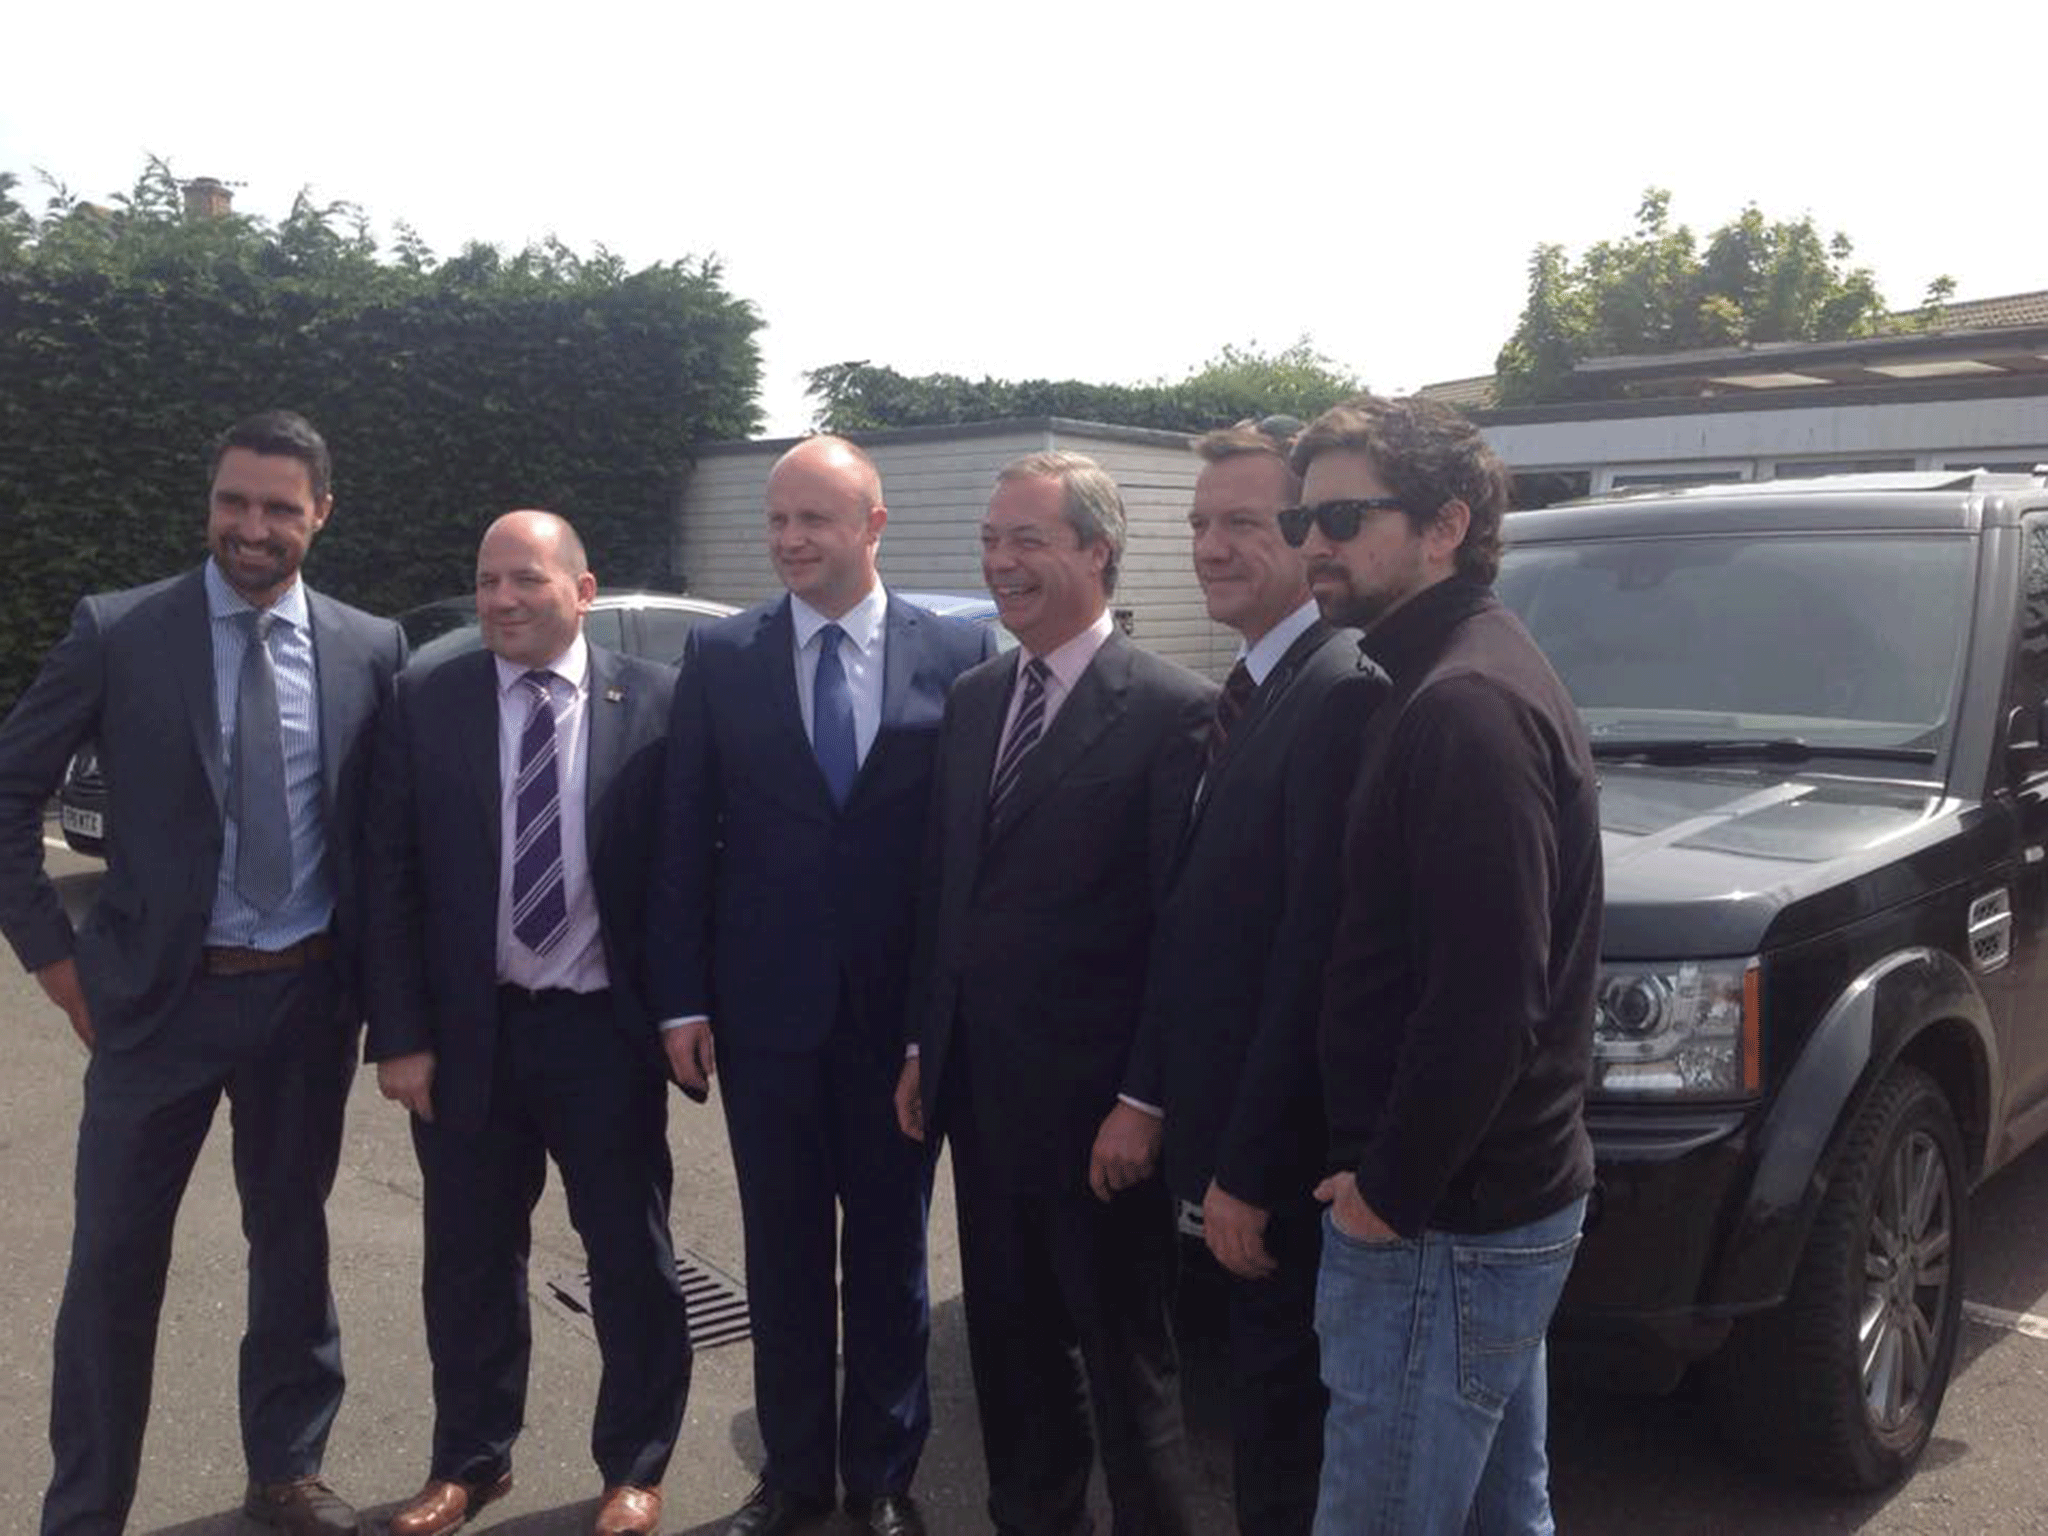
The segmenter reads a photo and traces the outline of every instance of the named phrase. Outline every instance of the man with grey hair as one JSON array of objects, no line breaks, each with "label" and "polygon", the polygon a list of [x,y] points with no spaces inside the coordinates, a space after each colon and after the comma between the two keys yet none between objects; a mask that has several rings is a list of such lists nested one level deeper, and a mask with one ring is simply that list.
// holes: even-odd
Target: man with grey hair
[{"label": "man with grey hair", "polygon": [[1150,930],[1200,769],[1215,687],[1123,639],[1106,611],[1125,538],[1121,495],[1101,466],[1080,455],[1041,452],[1002,469],[982,526],[984,580],[1021,649],[964,674],[947,701],[919,922],[920,979],[896,1109],[905,1133],[919,1140],[951,1134],[970,1351],[996,1530],[1021,1536],[1064,1536],[1089,1530],[1086,1491],[1098,1442],[1117,1536],[1176,1536],[1191,1529],[1189,1477],[1169,1309],[1175,1240],[1172,1200],[1156,1173],[1118,1188],[1090,1163],[1098,1128],[1116,1113],[1145,989]]}]

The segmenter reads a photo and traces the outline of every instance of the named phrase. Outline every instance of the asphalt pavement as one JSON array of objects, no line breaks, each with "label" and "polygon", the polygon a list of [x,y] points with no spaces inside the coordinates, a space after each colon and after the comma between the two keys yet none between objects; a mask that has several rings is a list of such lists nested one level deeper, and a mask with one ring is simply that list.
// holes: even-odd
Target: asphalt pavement
[{"label": "asphalt pavement", "polygon": [[[1565,1533],[1796,1536],[1811,1532],[2048,1533],[2048,1489],[2038,1474],[2048,1426],[2048,1237],[2048,1151],[2038,1150],[1981,1190],[1971,1205],[1977,1232],[1962,1361],[1932,1446],[1915,1478],[1888,1494],[1852,1501],[1795,1490],[1732,1459],[1694,1398],[1615,1399],[1564,1384],[1553,1395],[1553,1464],[1559,1528]],[[420,1182],[401,1112],[381,1099],[367,1070],[358,1080],[329,1220],[350,1390],[328,1448],[330,1480],[370,1516],[387,1513],[423,1479],[431,1408],[418,1297]],[[5,1254],[6,1325],[0,1327],[0,1533],[31,1533],[45,1477],[49,1342],[68,1248],[70,1175],[85,1053],[30,979],[8,963],[0,970],[0,1252]],[[235,1353],[244,1311],[244,1254],[228,1161],[224,1105],[184,1203],[158,1350],[155,1403],[131,1531],[159,1536],[246,1536],[235,1412]],[[583,1263],[554,1180],[535,1219],[531,1273],[535,1321],[529,1423],[514,1453],[516,1489],[470,1529],[513,1536],[581,1536],[599,1490],[586,1445],[598,1360],[587,1320],[570,1302]],[[932,1223],[934,1431],[917,1487],[935,1536],[986,1532],[977,1430],[966,1362],[949,1175],[941,1166]],[[752,1411],[751,1346],[742,1340],[699,1351],[686,1426],[665,1487],[670,1536],[710,1536],[751,1489],[762,1453]],[[679,1248],[711,1277],[745,1278],[739,1215],[720,1112],[671,1097],[670,1138],[677,1174],[672,1226]],[[1200,1536],[1228,1533],[1227,1378],[1212,1341],[1196,1337],[1188,1360],[1198,1463],[1206,1491]],[[83,905],[97,881],[98,862],[57,849],[48,858],[69,903]],[[1209,1318],[1200,1286],[1191,1291],[1191,1323]],[[823,1529],[844,1536],[856,1528],[842,1519]]]}]

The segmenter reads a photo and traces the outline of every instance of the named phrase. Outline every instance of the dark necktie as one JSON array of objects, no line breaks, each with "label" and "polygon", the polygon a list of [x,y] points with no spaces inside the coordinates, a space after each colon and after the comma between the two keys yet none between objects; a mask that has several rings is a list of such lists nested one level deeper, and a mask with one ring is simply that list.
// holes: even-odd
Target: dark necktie
[{"label": "dark necktie", "polygon": [[1046,684],[1050,669],[1042,658],[1034,658],[1025,666],[1023,691],[1019,709],[999,757],[990,795],[991,808],[999,805],[1016,783],[1025,759],[1042,734],[1045,720]]},{"label": "dark necktie", "polygon": [[533,954],[546,955],[560,940],[568,926],[561,844],[559,777],[557,763],[557,733],[550,688],[553,674],[539,670],[527,672],[520,682],[529,695],[530,710],[522,732],[515,790],[515,835],[512,889],[512,927],[515,938]]},{"label": "dark necktie", "polygon": [[247,614],[249,634],[239,674],[233,755],[234,813],[237,836],[234,886],[258,912],[269,913],[281,905],[290,892],[292,875],[289,820],[276,675],[267,641],[276,621],[273,613],[252,610]]},{"label": "dark necktie", "polygon": [[851,791],[858,769],[858,753],[850,687],[838,649],[845,632],[835,623],[828,623],[819,632],[819,653],[814,677],[813,700],[813,742],[815,755],[836,805],[844,805]]},{"label": "dark necktie", "polygon": [[1242,657],[1233,667],[1217,700],[1207,739],[1207,766],[1212,772],[1223,753],[1229,737],[1249,705],[1257,686]]}]

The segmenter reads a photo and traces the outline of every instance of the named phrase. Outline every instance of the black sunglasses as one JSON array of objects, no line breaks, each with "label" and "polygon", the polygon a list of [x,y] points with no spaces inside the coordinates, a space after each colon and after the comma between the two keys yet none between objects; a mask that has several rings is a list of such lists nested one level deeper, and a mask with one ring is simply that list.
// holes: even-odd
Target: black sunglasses
[{"label": "black sunglasses", "polygon": [[1395,497],[1332,500],[1313,505],[1301,505],[1282,509],[1276,516],[1283,537],[1290,546],[1299,547],[1304,543],[1312,526],[1319,527],[1324,535],[1334,542],[1344,542],[1356,536],[1367,515],[1383,511],[1404,510],[1405,504]]}]

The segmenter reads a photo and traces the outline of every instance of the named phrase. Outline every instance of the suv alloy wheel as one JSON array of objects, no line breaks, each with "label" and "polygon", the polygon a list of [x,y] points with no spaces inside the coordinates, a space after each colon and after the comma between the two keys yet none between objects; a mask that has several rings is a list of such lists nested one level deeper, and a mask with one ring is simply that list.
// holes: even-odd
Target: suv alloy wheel
[{"label": "suv alloy wheel", "polygon": [[1929,1437],[1953,1368],[1962,1298],[1966,1174],[1964,1153],[1950,1103],[1932,1078],[1912,1066],[1892,1068],[1860,1113],[1841,1151],[1785,1305],[1741,1323],[1721,1354],[1709,1364],[1709,1385],[1724,1434],[1762,1461],[1809,1482],[1853,1492],[1895,1483],[1912,1465]]}]

